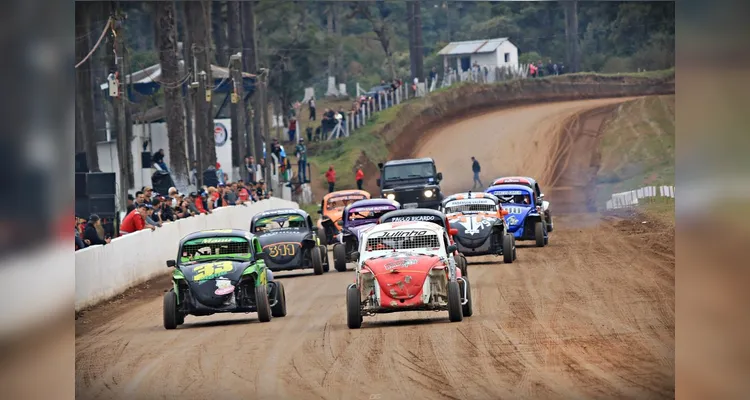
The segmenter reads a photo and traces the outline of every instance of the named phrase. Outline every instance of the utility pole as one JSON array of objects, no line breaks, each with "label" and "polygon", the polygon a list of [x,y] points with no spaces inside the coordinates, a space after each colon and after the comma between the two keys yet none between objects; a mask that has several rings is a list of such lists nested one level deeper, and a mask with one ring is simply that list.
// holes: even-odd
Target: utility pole
[{"label": "utility pole", "polygon": [[[261,115],[258,117],[262,118],[263,124],[263,129],[262,133],[265,141],[265,150],[266,148],[264,159],[265,159],[266,171],[264,179],[268,188],[271,183],[271,165],[270,161],[271,147],[270,135],[271,127],[269,120],[267,104],[267,96],[268,88],[267,84],[268,78],[268,70],[263,68],[260,75],[261,79],[260,88],[261,93],[260,100],[260,111]],[[258,149],[259,153],[263,149]]]},{"label": "utility pole", "polygon": [[245,120],[244,91],[242,73],[241,69],[242,65],[241,53],[230,55],[230,75],[232,80],[233,88],[231,95],[231,105],[230,107],[232,127],[231,126],[233,147],[236,140],[237,147],[236,161],[233,163],[240,171],[244,165],[244,158],[248,153],[245,129]]},{"label": "utility pole", "polygon": [[114,22],[115,26],[113,30],[115,37],[114,45],[116,57],[114,61],[117,71],[117,95],[115,99],[118,132],[117,135],[117,142],[119,169],[119,207],[121,211],[127,212],[127,197],[130,186],[129,182],[130,171],[129,158],[130,148],[127,135],[126,116],[126,80],[123,55],[124,53],[124,43],[123,30],[119,29],[121,27],[122,17],[121,11],[118,6],[115,10]]},{"label": "utility pole", "polygon": [[205,147],[203,130],[207,124],[206,119],[207,115],[205,105],[207,104],[205,100],[206,96],[206,76],[205,71],[201,71],[196,75],[198,84],[196,96],[194,96],[195,104],[195,112],[194,110],[195,121],[194,125],[196,130],[195,134],[196,138],[196,156],[198,163],[198,168],[201,184],[202,186],[202,174],[208,166],[208,161],[205,154],[206,152]]}]

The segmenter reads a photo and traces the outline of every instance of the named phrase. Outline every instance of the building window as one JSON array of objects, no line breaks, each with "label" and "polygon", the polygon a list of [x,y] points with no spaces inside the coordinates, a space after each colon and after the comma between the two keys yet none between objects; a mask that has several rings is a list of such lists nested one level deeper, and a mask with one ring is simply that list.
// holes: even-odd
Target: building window
[{"label": "building window", "polygon": [[510,63],[510,53],[506,53],[508,52],[504,53],[504,62],[506,63]]}]

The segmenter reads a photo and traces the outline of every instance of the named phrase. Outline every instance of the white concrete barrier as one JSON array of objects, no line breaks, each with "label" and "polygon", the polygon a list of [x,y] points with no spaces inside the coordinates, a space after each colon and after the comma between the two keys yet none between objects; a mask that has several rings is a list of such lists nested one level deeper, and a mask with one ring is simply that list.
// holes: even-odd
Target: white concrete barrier
[{"label": "white concrete barrier", "polygon": [[208,229],[249,229],[250,221],[255,214],[269,209],[289,207],[298,208],[298,203],[275,198],[244,206],[234,206],[215,209],[211,215],[201,215],[166,224],[154,231],[144,230],[113,239],[110,244],[92,246],[75,252],[76,283],[75,300],[76,311],[96,304],[122,293],[127,289],[167,272],[166,260],[177,258],[177,245],[180,239],[193,232]]}]

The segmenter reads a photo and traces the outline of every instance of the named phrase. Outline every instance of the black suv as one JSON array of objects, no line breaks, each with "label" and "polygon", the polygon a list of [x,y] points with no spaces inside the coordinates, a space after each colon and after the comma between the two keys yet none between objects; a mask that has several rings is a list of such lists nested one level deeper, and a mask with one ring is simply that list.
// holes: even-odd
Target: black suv
[{"label": "black suv", "polygon": [[442,179],[442,173],[436,171],[435,163],[432,158],[420,158],[418,159],[396,160],[378,164],[381,176],[377,181],[382,197],[399,202],[403,208],[425,208],[438,209],[443,198],[439,184]]}]

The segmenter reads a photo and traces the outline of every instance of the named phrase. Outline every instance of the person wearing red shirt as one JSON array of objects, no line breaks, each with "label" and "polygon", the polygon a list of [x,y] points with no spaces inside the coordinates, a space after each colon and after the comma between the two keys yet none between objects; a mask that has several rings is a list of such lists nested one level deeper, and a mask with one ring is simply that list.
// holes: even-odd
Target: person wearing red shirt
[{"label": "person wearing red shirt", "polygon": [[335,184],[336,178],[336,173],[333,167],[333,165],[330,165],[328,170],[325,174],[329,187],[329,193],[333,193]]},{"label": "person wearing red shirt", "polygon": [[155,227],[145,222],[145,218],[148,210],[148,204],[142,203],[137,206],[137,208],[129,213],[123,220],[120,227],[120,235],[124,235],[141,230],[145,228],[149,228],[153,231]]},{"label": "person wearing red shirt", "polygon": [[362,170],[362,166],[360,165],[359,164],[355,177],[356,182],[358,190],[363,190],[363,184],[364,174]]}]

